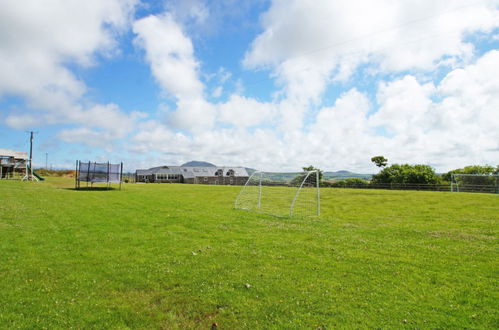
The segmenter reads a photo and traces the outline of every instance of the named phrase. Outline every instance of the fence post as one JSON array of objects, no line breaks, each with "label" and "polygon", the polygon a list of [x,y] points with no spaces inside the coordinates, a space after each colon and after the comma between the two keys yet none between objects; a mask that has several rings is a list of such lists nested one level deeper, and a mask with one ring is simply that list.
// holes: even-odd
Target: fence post
[{"label": "fence post", "polygon": [[263,173],[260,173],[259,184],[259,190],[258,203],[258,207],[256,208],[260,209],[261,207],[261,199],[262,187],[261,182],[262,184],[262,177]]},{"label": "fence post", "polygon": [[319,175],[319,170],[317,170],[316,173],[316,177],[317,195],[317,216],[320,216],[320,192]]}]

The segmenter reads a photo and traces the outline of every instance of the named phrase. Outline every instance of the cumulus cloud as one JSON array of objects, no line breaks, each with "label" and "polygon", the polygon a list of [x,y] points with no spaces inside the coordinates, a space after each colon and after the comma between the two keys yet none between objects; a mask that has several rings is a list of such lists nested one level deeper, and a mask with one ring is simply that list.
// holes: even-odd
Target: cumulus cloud
[{"label": "cumulus cloud", "polygon": [[[263,104],[239,95],[234,95],[225,103],[220,104],[220,120],[229,123],[232,127],[207,131],[193,135],[178,134],[158,122],[151,122],[134,137],[134,144],[137,149],[164,153],[165,162],[173,154],[189,159],[204,159],[220,164],[241,164],[267,170],[282,171],[295,171],[310,163],[326,169],[348,169],[363,172],[375,171],[368,160],[375,154],[384,154],[392,162],[402,162],[430,164],[442,172],[471,162],[482,163],[486,160],[497,160],[499,135],[497,131],[499,102],[499,51],[490,51],[474,63],[454,69],[445,76],[440,83],[425,82],[411,75],[379,82],[374,104],[368,95],[354,88],[340,95],[332,106],[320,107],[305,130],[294,130],[284,134],[273,127],[266,129],[261,128],[261,119],[278,118],[279,108],[286,102]],[[257,128],[249,129],[254,124]]]},{"label": "cumulus cloud", "polygon": [[[78,143],[80,142],[88,146],[95,147],[99,147],[108,148],[114,137],[108,133],[100,131],[93,130],[88,128],[80,127],[82,128],[70,129],[64,129],[59,132],[58,136],[62,141],[72,143]],[[107,150],[112,150],[111,148]]]},{"label": "cumulus cloud", "polygon": [[436,86],[430,83],[420,83],[412,76],[407,76],[399,80],[381,84],[378,90],[377,99],[380,105],[379,111],[370,118],[370,126],[382,125],[394,134],[391,140],[391,147],[403,161],[433,162],[436,166],[446,168],[456,167],[470,159],[477,163],[497,159],[497,150],[494,151],[499,140],[499,133],[494,129],[499,123],[499,100],[497,96],[499,91],[499,51],[490,51],[473,64],[452,71]]},{"label": "cumulus cloud", "polygon": [[151,15],[134,22],[133,29],[137,36],[135,40],[137,45],[145,50],[146,59],[150,66],[153,75],[164,91],[175,99],[178,108],[170,117],[170,122],[175,128],[200,131],[212,128],[214,124],[216,114],[213,106],[204,99],[204,86],[199,77],[199,64],[194,56],[194,50],[191,40],[184,33],[181,26],[175,21],[171,13],[166,12],[160,15]]},{"label": "cumulus cloud", "polygon": [[219,105],[219,114],[221,122],[230,124],[236,127],[249,127],[264,124],[269,125],[273,123],[276,110],[276,104],[260,102],[254,99],[245,97],[234,93],[227,102]]},{"label": "cumulus cloud", "polygon": [[29,97],[35,105],[47,93],[53,92],[71,97],[79,97],[85,90],[84,84],[75,78],[73,74],[62,65],[66,62],[74,61],[81,65],[92,65],[95,52],[106,53],[112,52],[116,44],[114,34],[125,27],[135,1],[89,1],[88,2],[53,0],[48,2],[30,1],[19,2],[13,1],[4,1],[0,13],[0,42],[2,49],[0,56],[0,68],[3,74],[0,79],[0,94],[19,94]]},{"label": "cumulus cloud", "polygon": [[[97,105],[88,107],[83,99],[87,89],[85,83],[78,79],[66,65],[71,64],[86,66],[95,65],[95,54],[109,56],[117,51],[116,36],[126,29],[136,1],[101,0],[77,1],[51,0],[42,3],[35,0],[22,2],[14,1],[2,1],[0,13],[0,43],[2,50],[0,54],[0,97],[10,96],[19,97],[25,101],[31,113],[12,112],[6,116],[6,125],[18,129],[49,124],[68,123],[107,128],[98,118],[109,119],[109,115],[113,114],[113,119],[122,125],[123,121],[116,117],[127,116],[115,105]],[[113,127],[112,134],[117,133]]]},{"label": "cumulus cloud", "polygon": [[465,41],[465,37],[470,33],[479,31],[490,32],[499,25],[499,12],[495,1],[484,0],[471,3],[462,1],[442,2],[427,0],[409,4],[405,1],[337,1],[275,0],[268,11],[262,17],[263,32],[255,38],[243,61],[247,68],[270,68],[286,88],[289,95],[314,100],[319,97],[330,79],[346,79],[362,64],[377,64],[377,69],[386,72],[396,72],[406,70],[431,70],[443,64],[454,64],[469,60],[473,53],[473,46]]},{"label": "cumulus cloud", "polygon": [[193,46],[191,40],[184,35],[181,27],[174,20],[170,13],[165,13],[159,16],[151,15],[135,22],[133,26],[133,31],[137,34],[136,43],[145,50],[146,59],[150,65],[153,75],[163,89],[178,100],[193,98],[198,99],[202,97],[203,89],[203,85],[200,81],[198,75],[198,63],[194,57],[193,52]]},{"label": "cumulus cloud", "polygon": [[41,121],[39,116],[37,116],[29,114],[22,114],[18,115],[11,115],[6,117],[5,122],[9,127],[20,130],[22,129],[26,129],[30,127],[35,127],[41,124],[42,121]]},{"label": "cumulus cloud", "polygon": [[432,119],[430,115],[432,106],[431,95],[435,92],[435,88],[432,83],[421,85],[414,76],[408,75],[401,79],[389,82],[382,82],[378,88],[377,101],[381,105],[378,111],[371,117],[370,121],[372,125],[384,126],[390,133],[397,134],[405,134],[411,131],[418,130],[430,126],[424,121]]},{"label": "cumulus cloud", "polygon": [[[279,140],[272,130],[256,129],[252,132],[234,128],[230,128],[207,131],[194,135],[186,135],[180,132],[175,132],[163,124],[156,121],[149,121],[142,124],[137,134],[133,138],[132,150],[136,152],[156,152],[161,154],[158,161],[174,159],[170,156],[175,155],[176,163],[180,160],[204,159],[218,164],[235,165],[243,165],[256,164],[268,168],[285,165],[288,160],[284,146],[283,141]],[[285,167],[289,168],[293,165],[287,164]]]}]

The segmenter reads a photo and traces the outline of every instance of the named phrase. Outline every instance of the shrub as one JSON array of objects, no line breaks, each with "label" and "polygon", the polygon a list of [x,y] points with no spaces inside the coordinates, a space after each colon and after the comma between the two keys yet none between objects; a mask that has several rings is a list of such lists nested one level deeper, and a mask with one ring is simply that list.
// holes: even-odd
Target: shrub
[{"label": "shrub", "polygon": [[467,166],[463,168],[452,170],[442,175],[442,178],[447,181],[451,181],[451,178],[452,174],[498,174],[499,172],[499,164],[496,169],[492,166],[488,165],[483,166],[477,165],[470,165],[472,166]]},{"label": "shrub", "polygon": [[441,178],[437,175],[431,166],[425,165],[394,164],[381,170],[378,174],[374,175],[372,179],[372,183],[387,183],[410,184],[437,184],[441,182]]},{"label": "shrub", "polygon": [[359,178],[349,178],[342,180],[332,183],[329,184],[330,187],[337,187],[356,188],[367,188],[369,185],[369,181],[364,180]]}]

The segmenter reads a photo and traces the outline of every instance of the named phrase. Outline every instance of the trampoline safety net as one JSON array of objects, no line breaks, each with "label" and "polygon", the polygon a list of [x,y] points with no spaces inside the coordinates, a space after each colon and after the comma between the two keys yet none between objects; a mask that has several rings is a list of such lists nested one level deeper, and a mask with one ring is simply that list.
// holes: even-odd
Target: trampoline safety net
[{"label": "trampoline safety net", "polygon": [[105,163],[89,162],[85,162],[77,161],[76,171],[77,187],[79,187],[79,183],[80,181],[92,183],[122,183],[122,175],[123,163],[117,164]]}]

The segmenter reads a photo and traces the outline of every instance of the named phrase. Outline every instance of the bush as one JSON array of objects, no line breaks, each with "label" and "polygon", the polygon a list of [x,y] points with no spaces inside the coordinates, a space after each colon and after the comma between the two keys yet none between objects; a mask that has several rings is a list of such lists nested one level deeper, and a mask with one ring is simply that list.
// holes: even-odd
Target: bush
[{"label": "bush", "polygon": [[53,170],[41,168],[39,169],[35,169],[36,172],[40,175],[44,177],[70,177],[74,178],[75,176],[76,171],[74,170]]},{"label": "bush", "polygon": [[441,178],[437,175],[431,166],[425,165],[394,164],[381,170],[378,174],[374,175],[372,179],[372,183],[377,184],[381,183],[385,184],[389,183],[406,184],[437,184],[441,182]]},{"label": "bush", "polygon": [[369,186],[369,182],[365,180],[358,178],[346,178],[348,179],[341,180],[330,184],[331,187],[335,187],[354,188],[366,188]]},{"label": "bush", "polygon": [[483,166],[477,165],[470,165],[472,166],[467,166],[463,168],[452,170],[442,175],[443,179],[450,182],[452,174],[498,174],[499,172],[499,164],[496,169],[492,166],[488,165]]}]

